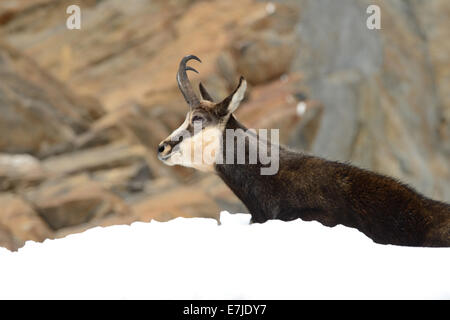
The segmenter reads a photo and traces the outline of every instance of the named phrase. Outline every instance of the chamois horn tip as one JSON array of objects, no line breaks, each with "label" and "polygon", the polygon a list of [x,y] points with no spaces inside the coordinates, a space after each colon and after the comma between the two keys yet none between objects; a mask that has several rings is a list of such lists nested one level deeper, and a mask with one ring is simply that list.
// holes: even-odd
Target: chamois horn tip
[{"label": "chamois horn tip", "polygon": [[195,60],[201,63],[202,61],[195,55],[194,55],[190,54],[192,55],[187,55],[184,57],[183,57],[182,61],[186,62],[190,60]]}]

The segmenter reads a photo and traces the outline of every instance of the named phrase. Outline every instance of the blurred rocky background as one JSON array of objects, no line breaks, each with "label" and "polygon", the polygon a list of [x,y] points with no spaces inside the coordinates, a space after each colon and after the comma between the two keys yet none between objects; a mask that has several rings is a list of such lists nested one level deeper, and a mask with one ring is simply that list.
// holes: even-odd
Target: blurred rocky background
[{"label": "blurred rocky background", "polygon": [[[155,219],[163,221],[180,216],[197,216],[217,218],[221,208],[236,212],[246,210],[218,178],[181,167],[165,167],[156,158],[155,151],[158,143],[183,121],[187,107],[176,85],[175,76],[179,60],[186,54],[197,54],[204,63],[195,65],[201,75],[190,74],[193,83],[202,81],[217,100],[224,98],[236,84],[241,73],[250,81],[249,95],[237,114],[244,124],[253,128],[281,128],[281,140],[292,147],[332,159],[346,161],[399,178],[427,195],[440,200],[450,201],[450,0],[309,0],[268,2],[252,0],[229,1],[157,0],[1,0],[0,5],[0,245],[16,251],[26,241],[60,237],[92,227]],[[82,13],[82,30],[67,30],[66,7],[78,3]],[[374,3],[381,7],[382,30],[368,30],[366,7]]]}]

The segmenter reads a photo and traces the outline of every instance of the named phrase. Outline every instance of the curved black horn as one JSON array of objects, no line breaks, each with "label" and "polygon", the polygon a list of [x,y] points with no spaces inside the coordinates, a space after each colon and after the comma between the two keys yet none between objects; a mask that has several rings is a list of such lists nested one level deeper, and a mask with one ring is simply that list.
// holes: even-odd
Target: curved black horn
[{"label": "curved black horn", "polygon": [[193,89],[190,83],[186,73],[187,69],[198,73],[195,69],[191,67],[187,67],[186,64],[188,61],[193,59],[202,62],[197,56],[193,55],[188,55],[183,58],[180,63],[179,68],[177,75],[177,81],[179,88],[183,95],[186,101],[191,108],[198,106],[200,102]]}]

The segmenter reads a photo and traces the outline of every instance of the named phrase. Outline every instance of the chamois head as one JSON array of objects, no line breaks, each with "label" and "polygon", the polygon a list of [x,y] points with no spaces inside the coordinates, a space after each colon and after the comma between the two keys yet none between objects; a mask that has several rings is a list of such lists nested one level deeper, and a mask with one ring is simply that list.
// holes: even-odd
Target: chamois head
[{"label": "chamois head", "polygon": [[246,88],[246,82],[242,76],[237,87],[227,98],[220,102],[215,103],[202,84],[199,84],[201,99],[199,99],[195,93],[185,71],[189,70],[198,73],[194,68],[185,65],[188,61],[193,59],[202,62],[199,58],[193,55],[183,57],[180,63],[177,75],[177,83],[189,107],[185,120],[181,126],[158,145],[158,158],[168,165],[180,165],[188,167],[192,167],[202,171],[213,171],[216,157],[220,151],[223,132],[231,114],[236,110],[243,98]]}]

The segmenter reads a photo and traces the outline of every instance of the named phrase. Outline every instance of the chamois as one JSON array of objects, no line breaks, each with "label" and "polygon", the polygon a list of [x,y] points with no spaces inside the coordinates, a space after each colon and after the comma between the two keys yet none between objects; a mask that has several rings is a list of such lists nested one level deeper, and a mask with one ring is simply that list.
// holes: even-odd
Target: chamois
[{"label": "chamois", "polygon": [[[182,165],[217,174],[246,206],[252,217],[252,222],[262,223],[270,219],[278,219],[287,221],[299,218],[306,221],[315,220],[330,227],[340,224],[358,229],[377,243],[410,246],[424,246],[435,247],[450,246],[450,204],[432,200],[420,194],[408,186],[388,177],[347,164],[327,160],[299,152],[295,152],[285,147],[279,146],[279,171],[273,175],[262,175],[259,170],[264,166],[259,160],[252,164],[194,161],[192,155],[192,151],[204,154],[206,149],[215,157],[219,155],[225,156],[227,148],[225,133],[227,129],[247,129],[232,115],[244,97],[246,82],[242,76],[234,92],[221,102],[215,103],[202,84],[199,84],[201,99],[197,97],[186,74],[187,69],[199,73],[185,64],[192,59],[202,62],[192,54],[181,59],[177,75],[178,86],[190,108],[184,123],[158,146],[158,158],[168,165]],[[254,147],[255,139],[245,139],[246,151]],[[200,127],[200,133],[195,131],[196,125]]]}]

